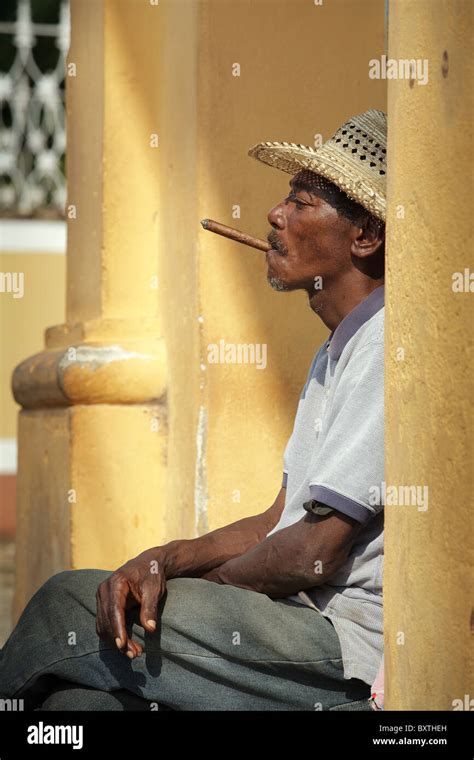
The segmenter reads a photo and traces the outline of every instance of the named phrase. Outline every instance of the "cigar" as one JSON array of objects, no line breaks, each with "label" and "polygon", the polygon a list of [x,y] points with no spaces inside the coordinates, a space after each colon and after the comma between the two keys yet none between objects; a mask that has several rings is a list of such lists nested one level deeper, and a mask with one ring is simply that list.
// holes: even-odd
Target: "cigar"
[{"label": "cigar", "polygon": [[271,249],[271,245],[266,241],[254,237],[248,234],[232,228],[211,219],[204,219],[200,221],[203,228],[238,242],[263,251],[267,251]]}]

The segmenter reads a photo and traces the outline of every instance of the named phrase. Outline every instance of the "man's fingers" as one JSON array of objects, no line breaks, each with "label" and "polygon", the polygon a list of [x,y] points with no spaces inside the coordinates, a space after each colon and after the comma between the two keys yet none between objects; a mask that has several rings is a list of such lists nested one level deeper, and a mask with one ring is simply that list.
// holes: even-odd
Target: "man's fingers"
[{"label": "man's fingers", "polygon": [[163,595],[165,584],[156,577],[145,581],[139,585],[129,581],[126,575],[117,572],[99,587],[96,595],[97,603],[96,630],[99,636],[112,642],[120,651],[131,659],[138,657],[143,653],[142,645],[129,638],[126,627],[126,611],[138,604],[140,608],[140,623],[146,632],[153,632],[156,628],[158,602]]},{"label": "man's fingers", "polygon": [[119,636],[115,634],[113,619],[111,614],[113,587],[110,578],[100,584],[96,593],[96,603],[97,607],[96,618],[96,631],[98,636],[107,643],[115,644],[118,648],[123,649],[126,644],[126,635],[124,640]]},{"label": "man's fingers", "polygon": [[142,586],[142,595],[140,615],[140,622],[145,630],[151,632],[156,630],[157,610],[158,602],[162,594],[161,586],[157,586],[156,579],[152,582],[144,582]]},{"label": "man's fingers", "polygon": [[119,578],[111,580],[109,610],[109,629],[113,639],[118,648],[124,649],[128,641],[128,636],[125,623],[125,607],[126,601],[129,591],[129,584],[125,578]]},{"label": "man's fingers", "polygon": [[111,638],[108,623],[108,591],[105,583],[104,582],[99,585],[96,594],[96,633],[102,640],[107,641]]},{"label": "man's fingers", "polygon": [[126,655],[131,659],[141,656],[143,651],[141,646],[137,642],[132,639],[128,639]]}]

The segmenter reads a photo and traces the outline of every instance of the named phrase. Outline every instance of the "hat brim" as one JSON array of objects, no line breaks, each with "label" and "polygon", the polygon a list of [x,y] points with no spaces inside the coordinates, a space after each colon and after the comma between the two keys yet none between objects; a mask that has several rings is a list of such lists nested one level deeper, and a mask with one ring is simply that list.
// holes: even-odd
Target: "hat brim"
[{"label": "hat brim", "polygon": [[375,187],[371,176],[358,166],[352,166],[350,162],[326,142],[319,150],[299,144],[275,141],[258,143],[248,151],[248,155],[266,164],[293,175],[304,169],[310,170],[324,177],[335,184],[350,198],[361,205],[374,216],[384,222],[386,217],[386,199],[382,188]]}]

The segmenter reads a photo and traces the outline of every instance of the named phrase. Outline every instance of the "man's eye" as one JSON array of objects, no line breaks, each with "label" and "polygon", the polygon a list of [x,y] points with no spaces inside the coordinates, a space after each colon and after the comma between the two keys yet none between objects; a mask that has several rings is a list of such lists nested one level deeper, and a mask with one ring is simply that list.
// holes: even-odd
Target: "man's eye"
[{"label": "man's eye", "polygon": [[285,204],[286,206],[288,202],[292,202],[295,203],[296,208],[299,210],[303,209],[305,205],[304,203],[300,202],[294,194],[289,194],[285,200]]}]

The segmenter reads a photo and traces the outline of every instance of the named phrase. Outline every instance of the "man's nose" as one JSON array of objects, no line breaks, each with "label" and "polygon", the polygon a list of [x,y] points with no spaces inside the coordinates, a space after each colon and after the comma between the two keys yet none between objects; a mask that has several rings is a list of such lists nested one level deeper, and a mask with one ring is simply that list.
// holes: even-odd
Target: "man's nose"
[{"label": "man's nose", "polygon": [[285,202],[281,201],[269,211],[267,217],[268,221],[273,228],[277,228],[282,229],[284,226],[284,203]]}]

